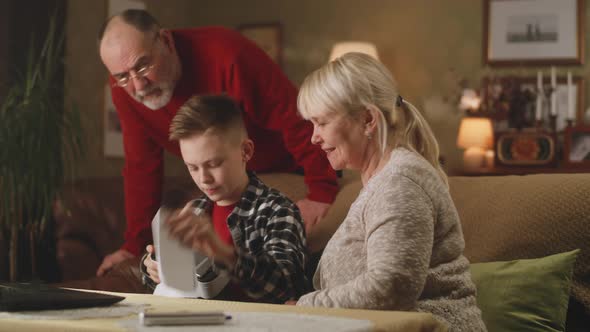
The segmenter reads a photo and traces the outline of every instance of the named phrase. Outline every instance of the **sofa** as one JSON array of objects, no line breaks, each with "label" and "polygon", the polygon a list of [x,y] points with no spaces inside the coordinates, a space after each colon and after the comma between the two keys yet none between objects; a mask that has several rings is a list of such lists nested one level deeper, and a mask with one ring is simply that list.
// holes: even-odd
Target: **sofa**
[{"label": "sofa", "polygon": [[[450,191],[460,216],[466,245],[465,254],[471,263],[506,261],[538,258],[575,249],[580,249],[574,264],[567,316],[567,331],[589,331],[590,324],[590,174],[538,174],[521,176],[449,177]],[[125,227],[122,179],[118,177],[82,179],[66,186],[55,206],[55,211],[58,263],[62,279],[61,285],[80,288],[141,293],[150,292],[140,282],[137,259],[123,262],[104,277],[95,277],[95,272],[103,257],[121,246]],[[325,218],[308,237],[309,250],[317,256],[345,216],[350,205],[362,187],[357,173],[345,172],[343,177],[339,179],[340,191],[334,204]],[[282,191],[294,200],[305,197],[306,191],[302,176],[291,174],[260,174],[261,179],[267,184]],[[170,178],[165,181],[165,190],[181,188],[196,191],[189,178]]]}]

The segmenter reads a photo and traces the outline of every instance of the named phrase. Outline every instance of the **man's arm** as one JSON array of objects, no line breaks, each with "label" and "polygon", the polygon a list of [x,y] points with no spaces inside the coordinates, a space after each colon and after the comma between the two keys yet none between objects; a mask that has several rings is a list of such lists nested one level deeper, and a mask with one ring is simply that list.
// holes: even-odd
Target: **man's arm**
[{"label": "man's arm", "polygon": [[125,209],[127,221],[127,226],[123,248],[135,255],[141,254],[146,245],[152,241],[151,222],[160,205],[162,196],[163,174],[163,148],[156,143],[148,134],[142,124],[140,113],[135,110],[124,91],[117,91],[118,93],[113,92],[113,99],[121,121],[125,153],[125,164],[123,169],[125,197]]},{"label": "man's arm", "polygon": [[307,198],[298,201],[297,204],[298,207],[301,212],[301,216],[305,223],[305,229],[308,236],[313,232],[313,228],[327,213],[331,205],[331,204],[313,201]]},{"label": "man's arm", "polygon": [[123,261],[134,257],[134,255],[124,249],[120,249],[104,257],[103,261],[97,270],[96,275],[100,277],[112,269],[116,265]]},{"label": "man's arm", "polygon": [[[246,112],[250,111],[256,114],[256,120],[260,126],[281,133],[286,147],[298,165],[304,169],[305,181],[309,190],[307,198],[312,201],[331,204],[334,200],[338,190],[335,171],[331,167],[323,151],[311,143],[311,137],[313,130],[312,124],[301,118],[297,112],[296,100],[297,96],[297,89],[282,72],[279,66],[275,63],[261,50],[252,43],[246,40],[241,42],[239,56],[235,61],[229,74],[228,80],[231,84],[228,93],[239,100]],[[272,151],[264,151],[268,154]]]},{"label": "man's arm", "polygon": [[[163,149],[152,140],[145,131],[138,116],[129,100],[125,97],[126,92],[116,87],[112,89],[113,101],[117,109],[122,129],[125,154],[125,163],[123,171],[125,198],[125,210],[127,225],[125,233],[125,242],[120,250],[116,252],[124,251],[134,256],[140,255],[146,245],[152,241],[150,223],[159,206],[161,199],[163,172]],[[113,261],[114,257],[125,259],[126,255],[119,255],[115,257],[109,254],[99,268],[101,274],[121,261]]]}]

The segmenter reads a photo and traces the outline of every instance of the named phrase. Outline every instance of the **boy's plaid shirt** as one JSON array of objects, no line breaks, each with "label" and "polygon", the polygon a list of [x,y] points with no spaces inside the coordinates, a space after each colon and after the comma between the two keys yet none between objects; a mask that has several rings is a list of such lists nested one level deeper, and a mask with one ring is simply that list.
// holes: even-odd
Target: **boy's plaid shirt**
[{"label": "boy's plaid shirt", "polygon": [[[298,208],[293,202],[277,190],[268,187],[252,172],[248,172],[249,184],[227,220],[228,226],[233,239],[237,260],[232,273],[234,279],[251,298],[265,302],[282,303],[291,299],[297,299],[302,295],[310,291],[310,284],[305,274],[306,256],[306,241],[303,222]],[[195,214],[211,213],[212,201],[205,196],[194,200]]]}]

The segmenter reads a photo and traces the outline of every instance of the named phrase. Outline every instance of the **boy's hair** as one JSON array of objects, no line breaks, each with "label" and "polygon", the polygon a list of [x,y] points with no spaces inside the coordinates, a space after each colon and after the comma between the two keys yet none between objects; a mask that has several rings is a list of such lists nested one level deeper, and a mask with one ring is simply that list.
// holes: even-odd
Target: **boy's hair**
[{"label": "boy's hair", "polygon": [[245,132],[245,127],[243,121],[241,110],[231,97],[224,95],[203,95],[201,96],[194,96],[187,100],[184,105],[180,107],[177,113],[171,121],[169,139],[176,140],[187,138],[193,135],[203,133],[208,130],[213,129],[224,131],[231,129],[236,129]]}]

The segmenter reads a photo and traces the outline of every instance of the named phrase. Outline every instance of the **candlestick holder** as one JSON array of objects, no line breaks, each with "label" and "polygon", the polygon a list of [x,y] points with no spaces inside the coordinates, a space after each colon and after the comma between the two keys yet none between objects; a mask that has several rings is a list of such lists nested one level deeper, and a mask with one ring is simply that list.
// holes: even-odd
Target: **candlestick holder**
[{"label": "candlestick holder", "polygon": [[[551,98],[554,93],[556,93],[556,88],[550,85],[543,85],[541,89],[535,87],[535,92],[538,96],[540,92],[540,94],[542,101],[541,105],[543,110],[546,109],[549,113],[549,123],[545,124],[549,127],[547,129],[554,132],[556,131],[556,122],[557,114],[551,114]],[[543,129],[545,123],[542,110],[541,112],[541,118],[536,118],[535,123],[538,129]]]},{"label": "candlestick holder", "polygon": [[549,127],[550,131],[555,132],[557,132],[557,122],[556,124],[557,115],[555,114],[550,114],[549,117],[549,123],[550,121]]}]

